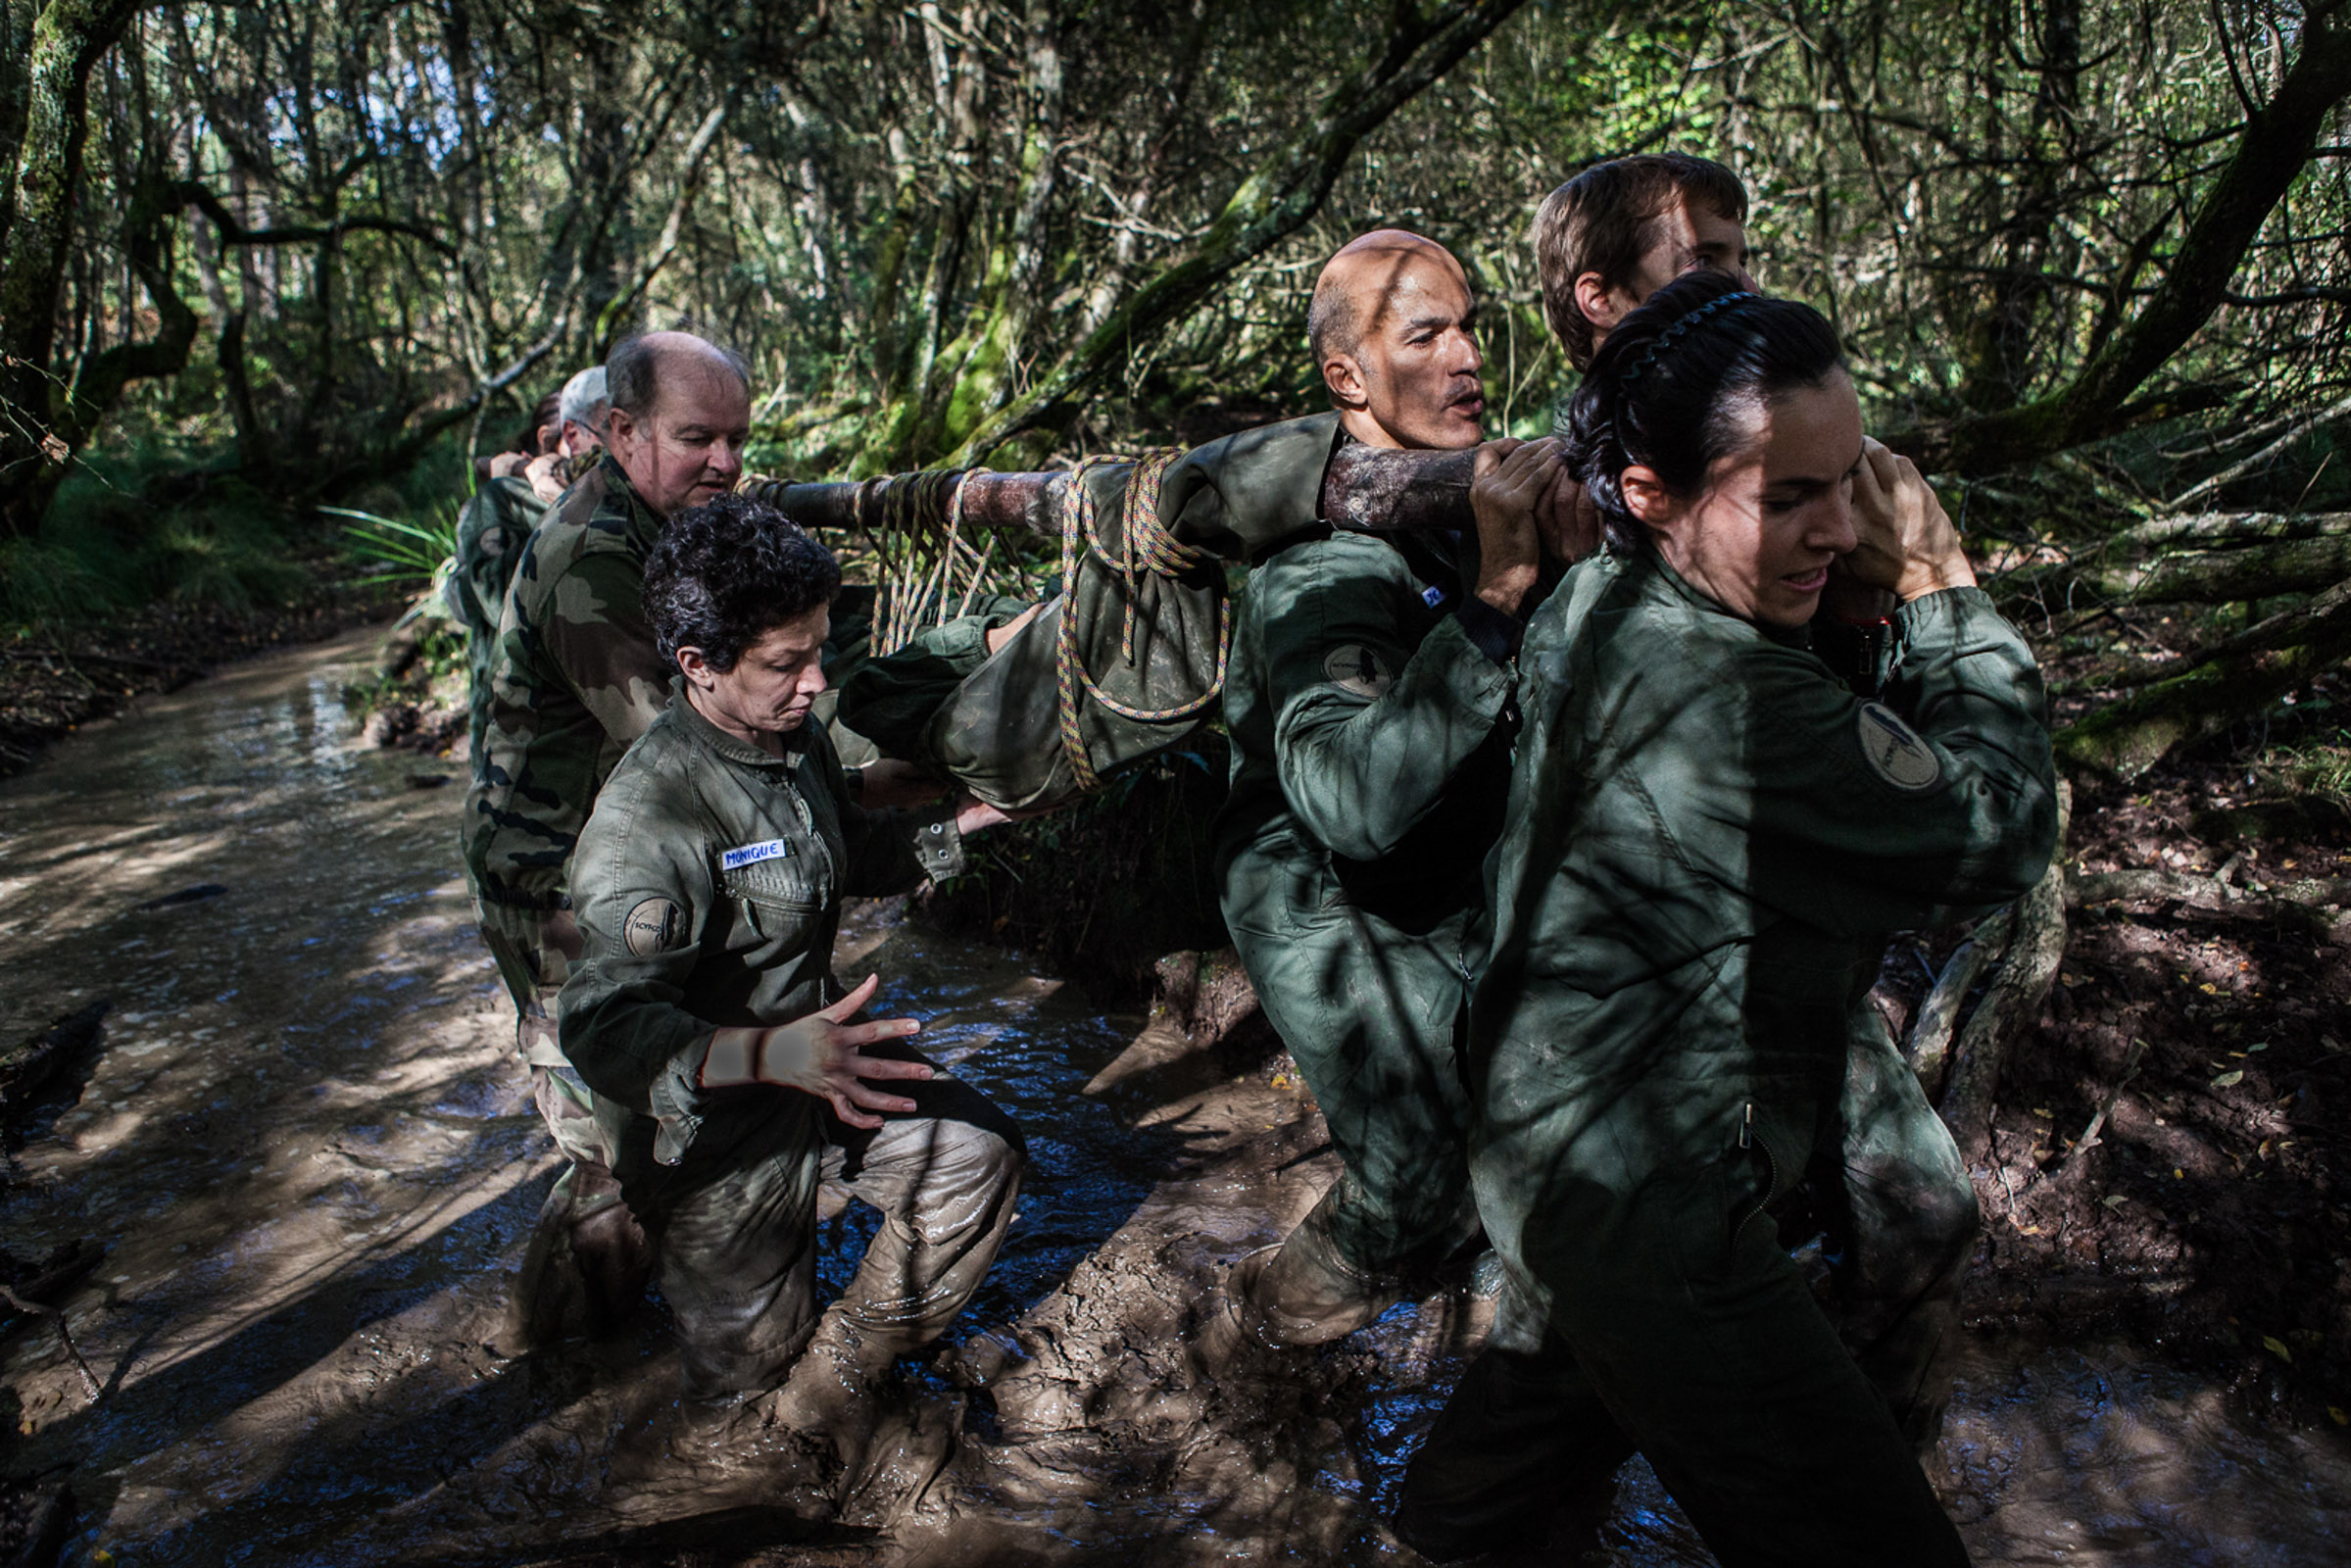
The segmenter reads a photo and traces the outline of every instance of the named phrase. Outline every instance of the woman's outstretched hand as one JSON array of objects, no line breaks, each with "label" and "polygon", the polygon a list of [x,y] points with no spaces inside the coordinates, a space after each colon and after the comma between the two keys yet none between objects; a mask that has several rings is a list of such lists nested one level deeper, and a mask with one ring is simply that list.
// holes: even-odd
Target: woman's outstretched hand
[{"label": "woman's outstretched hand", "polygon": [[735,1027],[716,1030],[707,1054],[701,1080],[706,1089],[756,1083],[796,1089],[827,1101],[838,1117],[851,1126],[869,1130],[882,1125],[881,1112],[910,1112],[917,1108],[914,1101],[874,1088],[868,1080],[928,1080],[935,1070],[926,1063],[864,1055],[862,1047],[913,1035],[921,1027],[917,1020],[905,1018],[845,1023],[871,999],[878,987],[877,973],[837,1002],[804,1018],[769,1028]]}]

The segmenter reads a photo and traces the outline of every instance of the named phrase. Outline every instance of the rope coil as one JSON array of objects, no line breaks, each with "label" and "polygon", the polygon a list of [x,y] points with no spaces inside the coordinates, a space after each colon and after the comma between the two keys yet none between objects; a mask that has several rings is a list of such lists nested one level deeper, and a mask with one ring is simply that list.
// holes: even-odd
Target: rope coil
[{"label": "rope coil", "polygon": [[1172,576],[1211,559],[1210,553],[1182,543],[1159,523],[1159,493],[1166,470],[1184,452],[1180,448],[1155,449],[1136,461],[1122,499],[1122,549],[1113,553],[1100,537],[1096,506],[1085,476],[1116,460],[1099,457],[1084,458],[1069,474],[1060,507],[1062,601],[1055,654],[1057,714],[1060,738],[1081,793],[1099,792],[1102,783],[1090,761],[1079,722],[1078,695],[1081,690],[1108,712],[1135,722],[1161,723],[1192,715],[1218,699],[1225,681],[1230,646],[1230,603],[1219,596],[1217,647],[1214,673],[1203,695],[1191,702],[1159,710],[1137,709],[1108,696],[1086,670],[1077,645],[1076,587],[1084,551],[1091,550],[1119,573],[1126,593],[1120,660],[1132,666],[1140,575],[1148,571]]}]

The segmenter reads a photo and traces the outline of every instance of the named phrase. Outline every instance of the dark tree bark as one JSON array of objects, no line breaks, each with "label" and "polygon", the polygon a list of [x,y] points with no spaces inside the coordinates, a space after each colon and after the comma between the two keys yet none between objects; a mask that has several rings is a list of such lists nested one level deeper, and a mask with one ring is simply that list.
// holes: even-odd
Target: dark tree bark
[{"label": "dark tree bark", "polygon": [[2053,612],[2093,608],[2102,603],[2233,603],[2323,591],[2351,575],[2351,514],[2331,513],[2285,516],[2270,514],[2206,514],[2189,518],[2168,518],[2121,533],[2068,560],[2036,564],[1999,575],[1985,585],[1995,598],[2007,602],[2031,600]]},{"label": "dark tree bark", "polygon": [[2056,735],[2055,748],[2059,763],[2070,771],[2133,777],[2180,749],[2221,734],[2351,655],[2351,580],[2301,606],[2262,622],[2198,659],[2179,674],[2096,711]]},{"label": "dark tree bark", "polygon": [[62,475],[66,452],[75,443],[65,388],[51,373],[58,303],[72,249],[74,208],[82,182],[87,134],[88,80],[97,61],[122,37],[141,0],[53,0],[24,27],[23,14],[34,10],[28,0],[9,0],[6,33],[27,37],[25,52],[0,54],[0,133],[13,140],[16,153],[6,171],[12,194],[0,249],[0,537],[22,536],[35,528]]},{"label": "dark tree bark", "polygon": [[2339,20],[2340,0],[2308,8],[2298,53],[2272,97],[2249,114],[2221,173],[2203,197],[2162,277],[2133,318],[2099,344],[2070,385],[2024,406],[1890,435],[1887,443],[1935,469],[1980,472],[2010,466],[2110,435],[2138,422],[2211,405],[2218,394],[2207,388],[2134,402],[2137,393],[2194,335],[2226,301],[2229,284],[2265,222],[2310,159],[2332,113],[2351,93],[2351,29]]}]

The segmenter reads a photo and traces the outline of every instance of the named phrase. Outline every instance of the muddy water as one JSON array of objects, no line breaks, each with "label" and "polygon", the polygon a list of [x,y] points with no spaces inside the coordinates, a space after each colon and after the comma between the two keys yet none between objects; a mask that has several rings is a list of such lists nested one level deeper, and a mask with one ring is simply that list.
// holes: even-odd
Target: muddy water
[{"label": "muddy water", "polygon": [[[63,1305],[104,1391],[93,1404],[46,1325],[21,1322],[0,1346],[14,1476],[70,1464],[82,1520],[68,1560],[197,1564],[660,1560],[694,1545],[710,1561],[836,1563],[1408,1561],[1377,1527],[1409,1451],[1483,1326],[1474,1298],[1406,1306],[1332,1350],[1202,1376],[1184,1351],[1183,1326],[1225,1262],[1279,1236],[1334,1174],[1311,1104],[1276,1064],[1230,1080],[1145,1019],[1096,1013],[1062,978],[904,926],[886,905],[852,921],[841,969],[879,969],[889,1008],[925,1018],[927,1047],[1020,1116],[1035,1169],[1001,1263],[954,1337],[965,1393],[933,1370],[916,1378],[960,1404],[965,1443],[922,1508],[882,1533],[812,1540],[794,1521],[759,1511],[653,1524],[612,1511],[605,1464],[660,1409],[675,1370],[658,1310],[624,1338],[503,1362],[482,1348],[555,1163],[525,1097],[501,996],[469,928],[453,845],[462,783],[443,766],[356,748],[335,694],[368,648],[360,638],[241,667],[77,737],[0,794],[0,1028],[16,1039],[104,994],[114,1003],[101,1047],[14,1154],[0,1237],[19,1257],[92,1236],[111,1251]],[[2336,1437],[2263,1428],[2182,1374],[2118,1346],[1973,1346],[1942,1455],[1955,1510],[1983,1563],[2336,1563],[2351,1533],[2351,1457]],[[1640,1566],[1708,1560],[1638,1462],[1605,1527],[1560,1559]],[[865,1232],[856,1209],[825,1221],[835,1283]],[[137,906],[207,885],[220,893],[144,911]]]}]

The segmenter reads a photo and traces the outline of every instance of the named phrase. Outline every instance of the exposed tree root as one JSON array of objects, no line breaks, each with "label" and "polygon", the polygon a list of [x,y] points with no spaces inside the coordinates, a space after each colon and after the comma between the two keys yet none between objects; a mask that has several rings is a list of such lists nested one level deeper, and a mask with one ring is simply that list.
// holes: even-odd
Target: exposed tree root
[{"label": "exposed tree root", "polygon": [[1971,1166],[1981,1165],[1992,1154],[1990,1117],[2001,1074],[2013,1038],[2036,1016],[2057,974],[2067,938],[2064,847],[2070,823],[2072,793],[2070,785],[2060,781],[2058,845],[2043,879],[2014,906],[2009,940],[1985,995],[1960,1033],[1952,1057],[1949,1081],[1937,1106]]},{"label": "exposed tree root", "polygon": [[1984,918],[1947,959],[1914,1019],[1905,1047],[1906,1057],[1931,1099],[1938,1094],[1949,1066],[1950,1046],[1958,1027],[1961,1008],[1986,970],[2006,953],[2013,928],[2014,907],[2009,906]]}]

